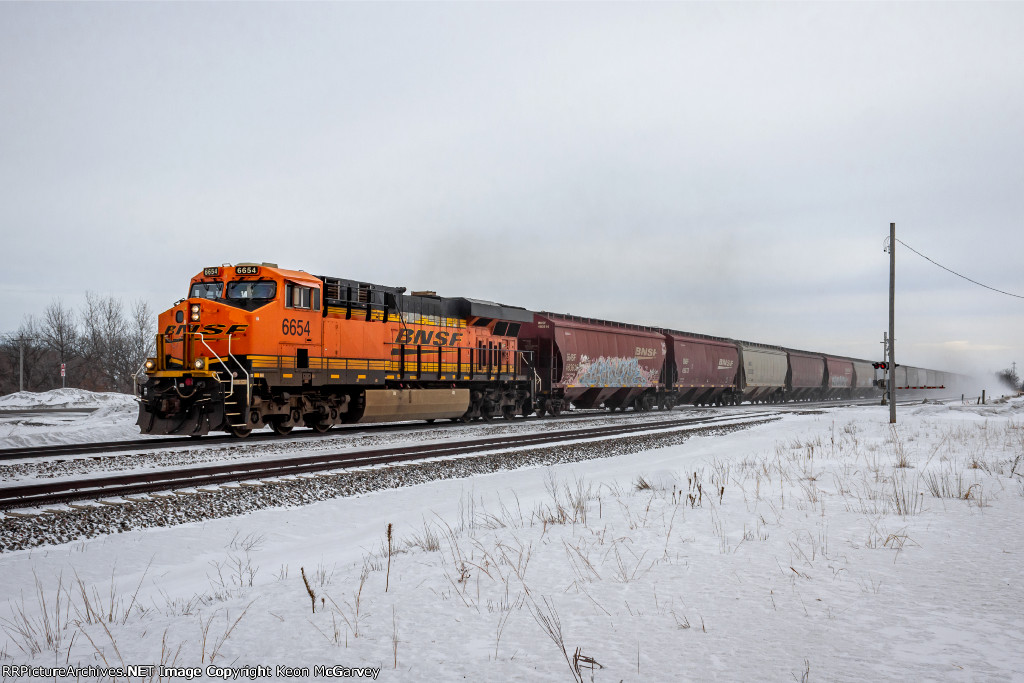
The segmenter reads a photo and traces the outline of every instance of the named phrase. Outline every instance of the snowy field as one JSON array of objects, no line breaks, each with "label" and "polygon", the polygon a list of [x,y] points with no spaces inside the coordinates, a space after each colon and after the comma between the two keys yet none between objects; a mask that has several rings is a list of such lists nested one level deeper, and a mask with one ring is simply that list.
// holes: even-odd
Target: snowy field
[{"label": "snowy field", "polygon": [[[1018,530],[1024,511],[1024,400],[989,405],[901,407],[897,429],[890,429],[886,407],[833,408],[813,414],[790,414],[771,424],[636,454],[456,479],[179,526],[146,529],[0,555],[0,665],[119,667],[141,665],[230,668],[264,666],[310,667],[306,678],[316,678],[318,664],[378,670],[377,680],[619,680],[1024,680],[1024,543]],[[15,668],[3,680],[29,679]]]}]

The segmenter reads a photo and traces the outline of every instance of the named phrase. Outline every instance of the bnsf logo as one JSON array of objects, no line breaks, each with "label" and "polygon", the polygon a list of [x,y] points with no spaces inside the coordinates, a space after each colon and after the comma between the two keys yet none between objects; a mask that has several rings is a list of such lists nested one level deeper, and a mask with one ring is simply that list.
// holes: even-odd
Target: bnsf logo
[{"label": "bnsf logo", "polygon": [[734,360],[728,359],[719,359],[718,364],[718,369],[728,369],[734,367]]},{"label": "bnsf logo", "polygon": [[443,331],[433,332],[427,332],[420,330],[415,331],[408,329],[401,329],[395,340],[395,344],[427,345],[442,346],[456,346],[461,339],[463,335],[462,333],[451,333]]},{"label": "bnsf logo", "polygon": [[[187,326],[187,331],[192,334],[199,333],[205,336],[231,335],[237,332],[243,331],[249,326],[246,324],[240,324],[232,325],[228,327],[223,324],[210,324],[202,326],[197,324]],[[186,330],[186,325],[172,325],[167,327],[164,333],[167,336],[182,336]]]},{"label": "bnsf logo", "polygon": [[657,354],[656,349],[651,348],[635,347],[635,357],[646,358],[654,358]]}]

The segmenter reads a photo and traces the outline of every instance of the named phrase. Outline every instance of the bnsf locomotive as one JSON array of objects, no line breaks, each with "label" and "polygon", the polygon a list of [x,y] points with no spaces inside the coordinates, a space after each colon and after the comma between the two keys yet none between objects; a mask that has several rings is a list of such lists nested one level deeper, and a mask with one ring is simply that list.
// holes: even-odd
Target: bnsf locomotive
[{"label": "bnsf locomotive", "polygon": [[[560,412],[568,406],[642,411],[685,403],[715,405],[877,395],[878,383],[872,362],[690,333],[540,312],[468,298],[453,298],[279,268],[272,263],[208,267],[191,279],[188,297],[160,315],[155,357],[146,360],[146,380],[139,385],[139,425],[143,433],[202,435],[215,430],[242,436],[267,425],[282,435],[300,425],[324,432],[335,424],[408,420],[465,420]],[[942,388],[952,377],[945,373],[907,367],[896,374],[897,387]]]},{"label": "bnsf locomotive", "polygon": [[523,309],[463,298],[443,298],[432,292],[414,292],[280,268],[266,263],[206,268],[192,279],[188,297],[160,315],[155,357],[146,362],[147,381],[141,385],[139,424],[143,433],[201,435],[213,430],[244,436],[266,424],[282,435],[301,425],[323,432],[338,423],[488,418],[497,413],[506,417],[533,412],[532,372],[517,344],[521,324],[533,321],[533,314]]}]

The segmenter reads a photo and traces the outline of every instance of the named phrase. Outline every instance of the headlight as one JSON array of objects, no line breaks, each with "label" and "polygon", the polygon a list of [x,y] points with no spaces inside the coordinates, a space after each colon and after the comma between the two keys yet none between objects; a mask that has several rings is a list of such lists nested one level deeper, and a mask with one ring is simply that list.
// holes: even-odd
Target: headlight
[{"label": "headlight", "polygon": [[194,367],[197,369],[203,369],[204,365],[204,360],[200,358],[197,358],[194,362]]},{"label": "headlight", "polygon": [[191,317],[190,315],[192,321],[199,321],[200,317],[200,304],[192,304],[190,309],[191,311]]},{"label": "headlight", "polygon": [[145,363],[145,368],[148,370],[153,370],[155,366],[155,362],[152,360],[147,360]]}]

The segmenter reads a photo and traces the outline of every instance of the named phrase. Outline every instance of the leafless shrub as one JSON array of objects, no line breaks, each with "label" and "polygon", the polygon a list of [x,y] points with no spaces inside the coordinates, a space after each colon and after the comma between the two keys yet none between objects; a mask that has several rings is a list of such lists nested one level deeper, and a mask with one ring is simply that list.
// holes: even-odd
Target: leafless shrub
[{"label": "leafless shrub", "polygon": [[589,554],[589,550],[584,542],[580,542],[576,545],[569,544],[566,540],[563,539],[563,545],[570,567],[575,575],[577,582],[582,583],[597,580],[601,580],[601,576],[590,559]]},{"label": "leafless shrub", "polygon": [[0,624],[12,641],[26,656],[31,657],[44,651],[56,652],[61,649],[69,621],[70,597],[59,577],[57,590],[49,601],[38,576],[33,572],[35,587],[35,595],[39,616],[30,616],[31,610],[26,609],[24,597],[21,598],[20,604],[11,604],[11,615],[0,619]]},{"label": "leafless shrub", "polygon": [[929,491],[934,498],[946,498],[966,500],[970,498],[972,488],[978,484],[967,484],[964,480],[964,476],[962,472],[947,471],[940,472],[930,471],[925,474],[925,482]]},{"label": "leafless shrub", "polygon": [[529,610],[537,623],[560,651],[569,667],[573,680],[577,683],[582,683],[581,677],[574,666],[568,654],[559,616],[553,602],[546,596],[542,596],[543,605],[539,605],[531,599],[529,605]]},{"label": "leafless shrub", "polygon": [[800,674],[798,678],[797,674],[792,674],[793,678],[800,683],[809,683],[810,679],[810,667],[809,660],[805,659],[804,662],[804,667]]},{"label": "leafless shrub", "polygon": [[648,572],[654,565],[653,561],[648,565],[646,569],[642,569],[643,560],[647,553],[645,550],[639,557],[627,546],[625,546],[628,553],[632,556],[632,560],[623,557],[618,548],[625,544],[614,543],[613,548],[615,559],[615,568],[613,572],[613,578],[622,583],[628,583]]},{"label": "leafless shrub", "polygon": [[359,585],[355,592],[351,601],[347,600],[344,603],[344,607],[340,606],[329,594],[326,598],[331,601],[333,607],[337,614],[342,617],[348,627],[356,638],[360,637],[360,622],[367,615],[363,612],[361,598],[367,576],[369,572],[365,564],[360,574]]},{"label": "leafless shrub", "polygon": [[435,527],[424,519],[422,534],[415,534],[404,540],[405,547],[417,547],[426,552],[437,552],[441,550],[440,538]]},{"label": "leafless shrub", "polygon": [[212,664],[219,655],[224,645],[240,622],[245,616],[253,603],[251,601],[233,622],[231,619],[229,610],[225,610],[225,629],[221,635],[216,638],[210,653],[209,662]]},{"label": "leafless shrub", "polygon": [[396,608],[393,605],[392,609],[393,617],[393,629],[392,640],[394,663],[394,668],[397,669],[397,659],[398,645],[400,641],[398,635],[398,624]]},{"label": "leafless shrub", "polygon": [[229,549],[246,553],[258,551],[262,546],[266,539],[264,534],[257,532],[252,532],[240,537],[240,531],[236,531],[234,536],[228,545]]},{"label": "leafless shrub", "polygon": [[902,516],[910,516],[918,514],[923,510],[923,493],[918,490],[918,477],[909,481],[907,476],[900,474],[893,477],[889,501],[890,506],[895,513]]},{"label": "leafless shrub", "polygon": [[494,656],[496,661],[498,658],[499,648],[502,635],[513,612],[521,609],[525,599],[524,593],[519,593],[513,601],[509,602],[507,598],[499,608],[499,616],[496,628],[496,638]]},{"label": "leafless shrub", "polygon": [[253,586],[258,567],[253,564],[252,559],[247,551],[241,555],[229,554],[224,561],[209,561],[209,565],[214,571],[214,575],[206,574],[214,591],[214,597],[224,600],[228,598],[234,590]]},{"label": "leafless shrub", "polygon": [[894,467],[899,468],[908,468],[912,467],[904,442],[899,433],[895,425],[890,425],[890,439],[894,456]]}]

